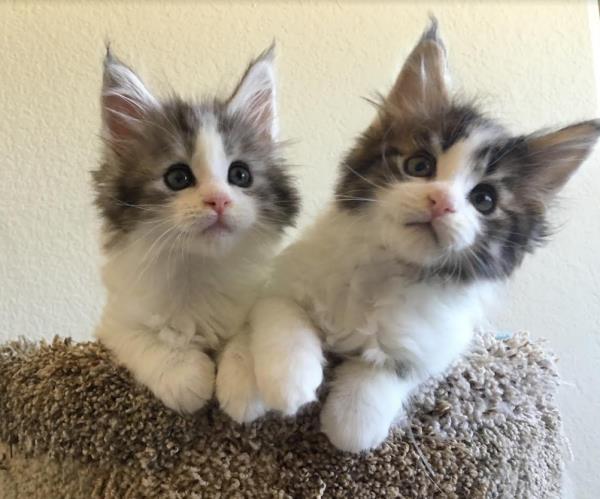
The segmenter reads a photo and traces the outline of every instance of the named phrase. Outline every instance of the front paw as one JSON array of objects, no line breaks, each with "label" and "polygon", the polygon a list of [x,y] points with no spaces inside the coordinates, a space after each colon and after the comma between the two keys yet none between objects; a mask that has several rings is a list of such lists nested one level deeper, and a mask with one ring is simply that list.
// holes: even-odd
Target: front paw
[{"label": "front paw", "polygon": [[316,392],[323,379],[322,359],[307,352],[301,352],[272,360],[256,367],[256,376],[260,394],[268,407],[279,411],[287,415],[293,415],[304,405],[317,399]]},{"label": "front paw", "polygon": [[334,395],[328,397],[322,409],[320,418],[321,422],[321,430],[335,447],[344,451],[356,453],[378,447],[388,436],[390,425],[389,417],[378,412],[376,408],[365,406],[356,406],[355,401]]},{"label": "front paw", "polygon": [[215,380],[215,369],[214,362],[204,352],[197,350],[189,350],[179,354],[169,362],[159,366],[153,374],[151,381],[147,383],[152,392],[168,407],[180,413],[192,414],[205,405],[207,401],[211,399],[213,393]]},{"label": "front paw", "polygon": [[216,396],[223,411],[234,420],[239,423],[248,423],[266,414],[266,408],[259,394],[253,369],[253,364],[249,352],[237,351],[233,349],[227,349],[218,365],[216,385]]}]

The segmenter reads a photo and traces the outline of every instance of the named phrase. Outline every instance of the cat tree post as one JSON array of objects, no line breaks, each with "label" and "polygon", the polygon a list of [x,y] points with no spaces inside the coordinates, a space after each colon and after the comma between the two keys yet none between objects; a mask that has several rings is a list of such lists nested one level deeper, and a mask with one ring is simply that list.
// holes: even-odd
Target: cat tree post
[{"label": "cat tree post", "polygon": [[432,380],[417,393],[403,430],[397,429],[378,451],[359,456],[338,452],[318,430],[317,406],[310,408],[294,421],[270,417],[246,427],[235,424],[212,406],[192,417],[181,417],[163,407],[143,388],[135,384],[125,370],[112,364],[108,352],[95,342],[78,344],[59,338],[51,344],[34,345],[15,342],[0,348],[0,494],[2,498],[101,497],[433,497],[478,498],[489,497],[536,498],[558,497],[560,493],[563,436],[555,398],[558,379],[552,358],[523,332],[503,341],[488,336],[476,338],[470,353],[441,380]]}]

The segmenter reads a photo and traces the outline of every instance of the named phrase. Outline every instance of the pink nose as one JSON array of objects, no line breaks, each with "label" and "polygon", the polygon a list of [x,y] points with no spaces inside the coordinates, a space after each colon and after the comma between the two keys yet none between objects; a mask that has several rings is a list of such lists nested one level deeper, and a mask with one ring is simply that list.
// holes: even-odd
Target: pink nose
[{"label": "pink nose", "polygon": [[218,193],[206,196],[203,201],[205,206],[209,207],[215,211],[218,215],[222,215],[226,209],[231,203],[231,199],[226,194]]},{"label": "pink nose", "polygon": [[434,190],[428,194],[428,198],[430,202],[430,207],[432,218],[435,219],[456,211],[454,205],[451,200],[449,196],[445,191],[441,190]]}]

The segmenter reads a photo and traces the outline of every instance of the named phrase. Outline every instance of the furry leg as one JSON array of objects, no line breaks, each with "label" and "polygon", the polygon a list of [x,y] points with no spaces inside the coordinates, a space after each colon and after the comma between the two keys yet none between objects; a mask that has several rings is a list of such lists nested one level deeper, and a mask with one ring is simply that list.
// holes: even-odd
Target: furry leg
[{"label": "furry leg", "polygon": [[303,405],[316,399],[316,391],[322,381],[324,361],[320,339],[314,326],[301,308],[293,301],[282,298],[267,298],[258,302],[251,313],[251,350],[254,358],[257,383],[262,397],[268,407],[282,412],[287,415],[293,415]]},{"label": "furry leg", "polygon": [[359,452],[379,446],[388,435],[390,427],[402,408],[403,404],[417,383],[413,381],[399,378],[394,371],[371,365],[358,360],[352,360],[342,363],[335,371],[332,386],[321,413],[321,428],[334,446],[344,451]]},{"label": "furry leg", "polygon": [[109,328],[103,324],[96,333],[97,337],[133,375],[137,381],[146,386],[169,408],[182,413],[192,413],[198,410],[212,397],[214,386],[214,362],[202,351],[191,346],[173,345],[162,338],[180,337],[179,333],[165,326],[158,334],[142,326],[138,329],[111,324]]},{"label": "furry leg", "polygon": [[216,395],[222,410],[238,423],[250,422],[265,414],[266,410],[259,393],[254,370],[254,362],[250,350],[250,337],[248,331],[244,330],[230,340],[226,346],[219,360],[216,381]]}]

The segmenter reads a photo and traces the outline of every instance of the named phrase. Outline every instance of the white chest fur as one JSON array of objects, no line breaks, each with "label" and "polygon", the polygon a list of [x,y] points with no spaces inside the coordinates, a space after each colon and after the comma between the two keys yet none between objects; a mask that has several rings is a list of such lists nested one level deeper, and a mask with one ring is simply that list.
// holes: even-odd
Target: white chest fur
[{"label": "white chest fur", "polygon": [[169,407],[178,411],[192,413],[204,405],[213,395],[216,369],[213,353],[222,351],[228,339],[239,333],[264,277],[264,261],[270,254],[257,246],[239,244],[239,250],[213,258],[187,252],[182,254],[182,249],[153,254],[147,242],[132,238],[131,243],[109,252],[103,275],[109,298],[95,336],[115,355],[117,361],[127,367],[139,382],[149,387],[158,398]]},{"label": "white chest fur", "polygon": [[[145,328],[150,332],[162,333],[165,341],[182,345],[191,341],[204,348],[218,349],[223,340],[235,334],[243,323],[263,277],[263,267],[256,262],[248,260],[231,261],[237,256],[216,260],[194,255],[160,255],[152,261],[140,264],[144,259],[142,249],[133,245],[109,255],[108,260],[103,270],[103,278],[108,291],[108,300],[100,330],[107,327]],[[165,330],[177,333],[165,335]]]},{"label": "white chest fur", "polygon": [[278,267],[276,286],[303,306],[322,333],[324,342],[330,350],[341,353],[359,355],[373,363],[407,364],[414,369],[434,374],[446,368],[449,361],[461,353],[468,345],[481,312],[481,296],[486,290],[484,286],[420,282],[411,277],[406,265],[395,257],[393,249],[374,244],[365,228],[357,224],[354,218],[350,224],[344,214],[330,214],[322,218],[302,241],[290,247],[284,254]]}]

